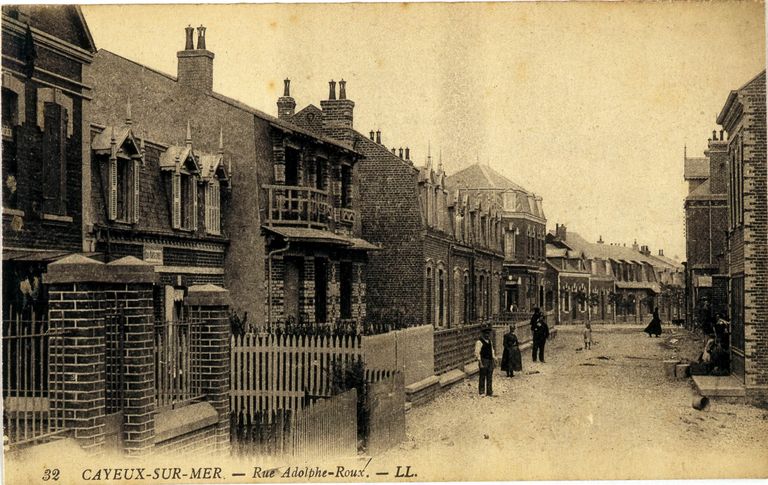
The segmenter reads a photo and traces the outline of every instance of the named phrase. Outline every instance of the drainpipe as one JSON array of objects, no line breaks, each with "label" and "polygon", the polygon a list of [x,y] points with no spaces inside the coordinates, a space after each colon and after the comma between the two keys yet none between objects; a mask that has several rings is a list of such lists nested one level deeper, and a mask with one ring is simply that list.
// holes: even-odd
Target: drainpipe
[{"label": "drainpipe", "polygon": [[272,306],[272,258],[274,255],[286,252],[290,247],[290,241],[286,241],[286,247],[274,250],[268,253],[268,318],[267,320],[268,324],[268,328],[271,328]]}]

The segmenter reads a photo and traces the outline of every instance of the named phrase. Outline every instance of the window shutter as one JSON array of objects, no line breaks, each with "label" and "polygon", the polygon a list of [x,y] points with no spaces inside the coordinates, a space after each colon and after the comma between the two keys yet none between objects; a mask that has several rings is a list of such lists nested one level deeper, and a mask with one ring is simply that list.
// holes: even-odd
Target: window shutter
[{"label": "window shutter", "polygon": [[141,161],[137,159],[132,162],[134,163],[133,168],[133,223],[139,223],[140,207],[140,181]]},{"label": "window shutter", "polygon": [[190,196],[192,200],[190,201],[191,205],[192,213],[190,218],[191,222],[191,227],[188,229],[197,230],[198,226],[198,198],[197,181],[195,176],[191,176],[189,181],[190,185]]},{"label": "window shutter", "polygon": [[117,188],[118,183],[117,164],[117,159],[111,158],[109,161],[108,173],[109,181],[109,194],[108,198],[109,220],[117,220]]},{"label": "window shutter", "polygon": [[181,175],[177,173],[172,176],[172,195],[173,199],[172,208],[172,229],[179,229],[181,225]]},{"label": "window shutter", "polygon": [[204,200],[204,211],[205,217],[204,221],[205,227],[207,232],[211,233],[212,232],[212,203],[211,199],[212,185],[211,183],[205,185]]},{"label": "window shutter", "polygon": [[221,194],[219,180],[215,180],[213,185],[212,192],[212,198],[214,210],[213,215],[213,225],[215,234],[221,234]]}]

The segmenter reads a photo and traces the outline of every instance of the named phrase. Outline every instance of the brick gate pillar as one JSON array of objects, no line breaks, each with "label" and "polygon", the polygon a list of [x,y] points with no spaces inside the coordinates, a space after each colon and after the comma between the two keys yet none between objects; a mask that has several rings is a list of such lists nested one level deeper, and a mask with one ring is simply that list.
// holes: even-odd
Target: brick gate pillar
[{"label": "brick gate pillar", "polygon": [[71,431],[82,448],[96,454],[103,452],[105,436],[105,344],[102,303],[103,291],[100,281],[105,275],[105,264],[80,255],[70,255],[49,265],[43,280],[48,287],[49,303],[49,323],[52,335],[49,348],[49,381],[51,413],[58,427]]},{"label": "brick gate pillar", "polygon": [[123,351],[123,410],[122,433],[123,451],[129,456],[143,456],[151,453],[154,447],[155,432],[154,421],[155,404],[154,359],[154,314],[153,285],[158,282],[158,276],[154,271],[153,266],[132,256],[128,256],[111,262],[106,265],[110,276],[104,287],[104,301],[105,314],[114,313],[123,319],[124,330]]},{"label": "brick gate pillar", "polygon": [[228,453],[230,444],[230,405],[229,401],[230,381],[230,335],[229,312],[231,302],[228,290],[211,284],[190,286],[184,303],[189,309],[188,313],[193,325],[199,326],[200,336],[200,356],[195,365],[201,371],[202,390],[207,402],[212,405],[218,414],[218,422],[216,432],[216,452]]}]

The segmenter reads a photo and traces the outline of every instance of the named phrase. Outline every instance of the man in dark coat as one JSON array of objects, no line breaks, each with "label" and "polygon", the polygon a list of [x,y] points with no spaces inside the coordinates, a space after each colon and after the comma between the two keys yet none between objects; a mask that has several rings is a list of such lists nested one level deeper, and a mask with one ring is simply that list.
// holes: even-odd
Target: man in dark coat
[{"label": "man in dark coat", "polygon": [[549,335],[549,328],[543,318],[539,318],[533,327],[532,338],[533,342],[532,349],[532,360],[536,363],[538,355],[538,360],[543,363],[545,362],[544,357],[544,349],[546,341]]},{"label": "man in dark coat", "polygon": [[530,320],[531,331],[533,332],[534,327],[535,327],[537,321],[539,321],[542,317],[542,315],[539,307],[535,307],[534,311]]}]

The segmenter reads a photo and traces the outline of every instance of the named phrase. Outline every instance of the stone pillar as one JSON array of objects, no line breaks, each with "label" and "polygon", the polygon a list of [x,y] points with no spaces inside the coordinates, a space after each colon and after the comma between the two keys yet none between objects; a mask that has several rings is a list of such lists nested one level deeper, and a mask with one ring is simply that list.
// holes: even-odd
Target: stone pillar
[{"label": "stone pillar", "polygon": [[82,448],[97,455],[103,451],[105,438],[105,347],[102,303],[103,293],[101,285],[95,281],[103,277],[103,263],[78,255],[71,255],[50,264],[43,282],[48,286],[49,302],[49,321],[51,333],[49,356],[50,405],[57,427],[69,430]]},{"label": "stone pillar", "polygon": [[217,411],[219,418],[216,428],[216,452],[228,453],[230,445],[230,406],[229,401],[230,379],[230,336],[229,313],[231,302],[228,290],[214,285],[207,284],[191,286],[188,291],[185,303],[189,310],[190,319],[199,330],[201,353],[199,359],[195,364],[201,374],[202,392],[209,404]]},{"label": "stone pillar", "polygon": [[155,404],[154,317],[153,284],[158,281],[158,276],[151,265],[130,255],[107,264],[112,281],[105,286],[105,300],[104,305],[106,313],[113,312],[123,319],[124,330],[123,357],[124,380],[123,393],[123,443],[125,453],[129,456],[145,456],[153,451],[155,437],[154,418]]},{"label": "stone pillar", "polygon": [[105,440],[106,395],[107,377],[105,373],[107,347],[105,317],[109,314],[119,314],[125,318],[123,355],[124,387],[115,391],[123,396],[123,441],[128,455],[141,455],[152,449],[154,438],[153,414],[154,402],[152,319],[152,284],[158,279],[151,266],[133,257],[122,258],[107,265],[80,255],[71,255],[49,265],[43,280],[49,287],[49,319],[53,334],[62,334],[51,339],[50,364],[51,405],[54,415],[61,418],[61,426],[72,431],[76,439],[84,449],[98,453],[104,448]]},{"label": "stone pillar", "polygon": [[302,323],[311,324],[315,324],[315,301],[316,297],[315,286],[315,261],[314,256],[304,258],[303,268],[301,277],[300,288],[300,313],[304,315],[305,319]]}]

